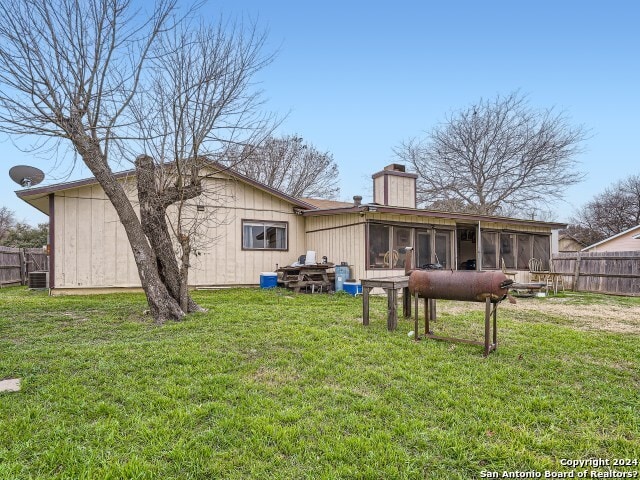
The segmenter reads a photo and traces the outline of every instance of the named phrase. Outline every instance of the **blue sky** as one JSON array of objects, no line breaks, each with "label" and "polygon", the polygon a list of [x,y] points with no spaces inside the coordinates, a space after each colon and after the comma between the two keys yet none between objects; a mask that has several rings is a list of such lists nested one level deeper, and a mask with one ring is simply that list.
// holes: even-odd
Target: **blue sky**
[{"label": "blue sky", "polygon": [[[518,90],[528,95],[532,108],[553,107],[566,113],[573,123],[585,125],[591,134],[579,159],[588,180],[567,190],[567,202],[555,205],[555,220],[567,221],[574,210],[613,182],[640,171],[638,141],[640,137],[640,1],[590,2],[566,1],[507,2],[433,2],[429,1],[363,2],[311,2],[239,0],[218,0],[204,6],[202,14],[213,19],[218,15],[251,17],[269,31],[268,49],[279,51],[274,62],[258,75],[267,100],[266,109],[287,116],[278,133],[300,135],[319,149],[331,152],[340,169],[341,198],[349,200],[355,194],[371,196],[371,175],[394,160],[392,147],[437,125],[447,114],[478,100]],[[16,211],[18,217],[34,224],[47,218],[16,198],[7,171],[14,164],[32,164],[44,169],[50,179],[62,177],[62,169],[52,169],[53,162],[34,158],[33,154],[20,152],[4,137],[0,137],[0,157],[2,162],[0,203]],[[86,169],[76,168],[71,179],[88,176]]]}]

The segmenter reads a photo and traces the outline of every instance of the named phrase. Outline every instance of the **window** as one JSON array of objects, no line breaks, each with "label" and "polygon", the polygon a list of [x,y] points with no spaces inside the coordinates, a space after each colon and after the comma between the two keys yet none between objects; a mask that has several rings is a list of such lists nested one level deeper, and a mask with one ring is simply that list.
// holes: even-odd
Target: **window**
[{"label": "window", "polygon": [[400,225],[385,225],[373,223],[368,223],[368,269],[404,269],[406,258],[406,254],[402,251],[406,247],[411,247],[415,245],[415,265],[420,268],[428,264],[439,263],[445,268],[450,268],[452,255],[451,230],[417,229]]},{"label": "window", "polygon": [[482,231],[481,237],[482,255],[482,269],[493,269],[498,268],[497,253],[497,238],[498,234],[495,232],[490,232]]},{"label": "window", "polygon": [[541,259],[543,270],[549,270],[550,246],[549,237],[545,236],[535,235],[533,237],[533,258]]},{"label": "window", "polygon": [[386,225],[373,224],[369,224],[368,229],[369,235],[368,244],[369,252],[369,268],[373,269],[382,268],[389,268],[389,261],[390,231],[391,227]]},{"label": "window", "polygon": [[432,263],[432,235],[431,231],[417,231],[417,249],[416,256],[417,260],[415,264],[416,268],[422,268],[426,265]]},{"label": "window", "polygon": [[288,250],[287,237],[288,224],[285,222],[268,222],[249,220],[242,220],[242,248],[249,250],[261,249],[268,250]]},{"label": "window", "polygon": [[444,269],[450,268],[451,252],[451,232],[447,231],[435,230],[435,263],[441,264]]},{"label": "window", "polygon": [[528,270],[528,265],[531,258],[537,258],[542,261],[544,270],[549,268],[550,248],[550,237],[546,235],[518,234],[493,232],[489,231],[482,231],[482,269],[497,269],[501,268],[501,259],[504,259],[506,268],[516,268],[520,270]]},{"label": "window", "polygon": [[515,248],[516,236],[513,234],[509,234],[501,233],[500,236],[500,250],[501,258],[504,262],[506,268],[516,268],[516,253],[514,249]]},{"label": "window", "polygon": [[531,252],[532,246],[532,240],[531,235],[517,235],[517,250],[518,254],[517,259],[517,268],[520,270],[528,270],[528,264],[532,256]]},{"label": "window", "polygon": [[406,247],[410,247],[413,245],[412,236],[412,228],[393,227],[393,253],[394,257],[393,262],[393,268],[403,269],[405,264],[406,254],[403,249]]}]

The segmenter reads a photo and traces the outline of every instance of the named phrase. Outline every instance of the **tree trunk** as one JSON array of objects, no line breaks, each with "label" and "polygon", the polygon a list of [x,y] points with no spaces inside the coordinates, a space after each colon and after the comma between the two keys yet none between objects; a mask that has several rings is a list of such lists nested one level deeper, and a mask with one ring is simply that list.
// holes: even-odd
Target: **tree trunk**
[{"label": "tree trunk", "polygon": [[166,205],[157,190],[155,174],[155,166],[151,157],[141,155],[136,160],[136,167],[138,194],[140,204],[141,222],[143,230],[147,237],[156,256],[158,272],[170,295],[174,298],[185,312],[201,312],[205,310],[194,301],[189,294],[182,276],[182,271],[178,264],[166,219]]},{"label": "tree trunk", "polygon": [[156,257],[148,242],[139,220],[125,191],[110,169],[98,143],[86,134],[80,134],[72,138],[74,146],[105,192],[117,213],[127,235],[137,267],[142,287],[146,295],[151,314],[157,323],[162,323],[168,320],[181,320],[185,314],[176,301],[169,293],[159,275],[156,263]]},{"label": "tree trunk", "polygon": [[189,307],[188,302],[190,298],[188,294],[188,277],[191,248],[190,238],[185,235],[180,235],[180,243],[182,251],[180,271],[180,306],[184,309]]}]

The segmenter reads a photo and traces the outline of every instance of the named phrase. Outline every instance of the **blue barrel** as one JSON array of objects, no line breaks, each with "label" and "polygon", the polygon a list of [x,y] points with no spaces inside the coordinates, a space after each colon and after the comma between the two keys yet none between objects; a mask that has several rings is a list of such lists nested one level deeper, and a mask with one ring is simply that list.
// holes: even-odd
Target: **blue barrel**
[{"label": "blue barrel", "polygon": [[350,277],[350,271],[349,266],[343,265],[335,265],[335,291],[337,292],[343,290],[343,285],[346,280]]},{"label": "blue barrel", "polygon": [[343,285],[344,291],[349,294],[353,296],[355,296],[359,294],[362,294],[362,287],[361,283],[355,281],[351,282],[345,281]]},{"label": "blue barrel", "polygon": [[260,288],[273,288],[277,287],[277,273],[271,272],[262,272],[260,275]]}]

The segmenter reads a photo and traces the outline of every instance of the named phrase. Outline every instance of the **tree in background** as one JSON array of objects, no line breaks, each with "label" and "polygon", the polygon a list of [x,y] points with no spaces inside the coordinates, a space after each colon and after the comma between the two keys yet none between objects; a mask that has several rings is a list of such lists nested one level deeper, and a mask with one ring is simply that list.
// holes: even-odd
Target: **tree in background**
[{"label": "tree in background", "polygon": [[244,175],[294,197],[308,197],[334,199],[339,195],[338,176],[338,168],[330,152],[321,152],[312,145],[296,135],[290,135],[277,138],[271,137],[262,143],[254,147],[246,147],[236,150],[227,161],[235,165],[234,169]]},{"label": "tree in background", "polygon": [[429,132],[425,138],[405,142],[395,149],[396,156],[412,165],[418,175],[418,200],[423,206],[446,205],[469,213],[515,215],[532,212],[563,197],[566,187],[579,183],[584,177],[577,169],[576,155],[580,152],[580,145],[587,136],[583,127],[570,125],[565,115],[554,113],[552,109],[538,111],[530,107],[525,96],[515,92],[507,96],[498,96],[492,100],[483,100],[447,117],[445,122]]},{"label": "tree in background", "polygon": [[640,224],[640,174],[634,174],[611,185],[580,208],[572,219],[572,235],[590,245]]},{"label": "tree in background", "polygon": [[3,241],[5,240],[7,235],[11,228],[15,226],[16,221],[14,212],[4,206],[0,208],[0,244],[4,245]]},{"label": "tree in background", "polygon": [[6,238],[2,244],[9,247],[24,248],[40,248],[48,244],[48,224],[44,223],[38,224],[36,228],[24,223],[19,222],[12,228],[8,232]]}]

